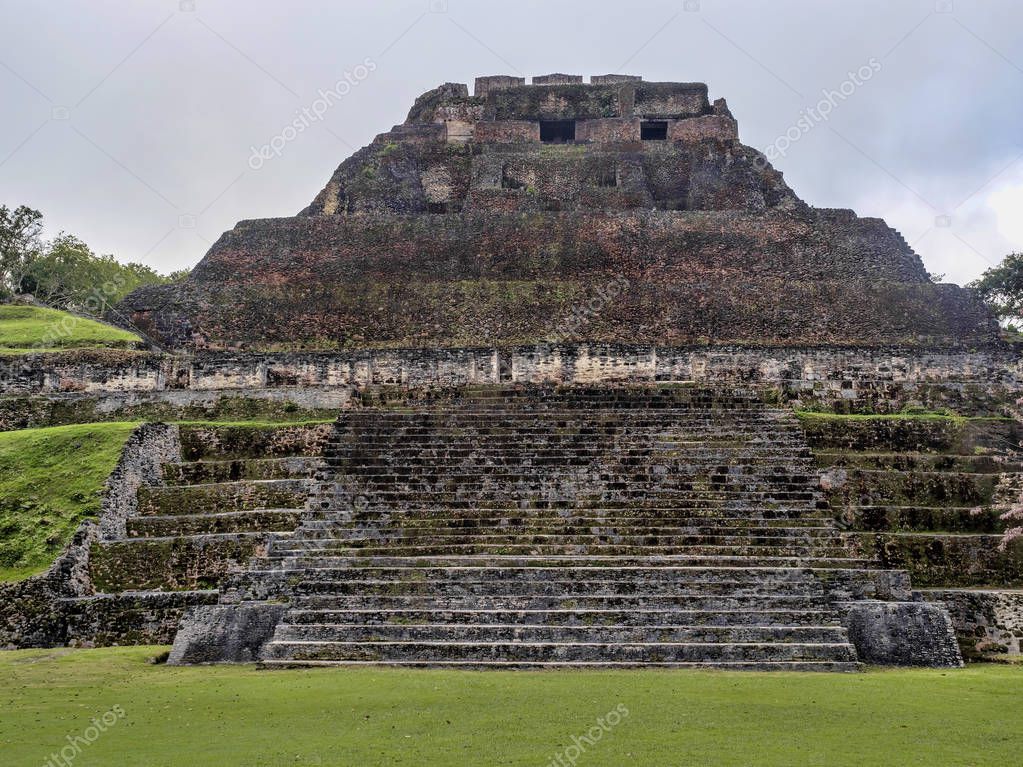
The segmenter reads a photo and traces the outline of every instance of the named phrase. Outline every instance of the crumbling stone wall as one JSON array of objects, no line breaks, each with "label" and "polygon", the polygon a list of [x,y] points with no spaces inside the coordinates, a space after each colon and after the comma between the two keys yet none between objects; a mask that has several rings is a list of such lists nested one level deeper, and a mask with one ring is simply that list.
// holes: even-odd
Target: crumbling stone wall
[{"label": "crumbling stone wall", "polygon": [[62,607],[62,599],[84,596],[92,592],[92,583],[88,568],[90,548],[99,537],[99,526],[93,522],[82,523],[63,553],[45,573],[12,583],[0,583],[0,649],[12,649],[61,646],[67,641],[66,616]]},{"label": "crumbling stone wall", "polygon": [[103,499],[100,526],[101,537],[107,541],[126,537],[125,522],[137,513],[137,494],[141,487],[162,484],[162,464],[179,460],[180,446],[177,426],[164,424],[144,424],[135,430],[126,442],[117,465],[109,477]]},{"label": "crumbling stone wall", "polygon": [[1017,656],[1023,653],[1023,592],[991,590],[954,590],[934,589],[923,592],[927,599],[943,603],[949,611],[957,630],[958,638],[963,655],[968,660],[975,660],[1013,655]]},{"label": "crumbling stone wall", "polygon": [[661,347],[593,344],[554,344],[508,348],[418,349],[288,353],[202,353],[189,356],[150,354],[118,358],[51,355],[33,358],[28,365],[13,357],[0,358],[0,429],[89,421],[134,418],[328,418],[349,404],[353,390],[370,386],[444,387],[472,384],[529,383],[585,383],[619,381],[693,381],[716,384],[745,383],[778,389],[780,397],[798,407],[854,412],[896,412],[908,406],[949,407],[964,415],[998,415],[1019,388],[1023,372],[1021,358],[1011,348],[969,351],[894,348],[856,349],[825,348]]},{"label": "crumbling stone wall", "polygon": [[128,297],[119,309],[148,334],[173,347],[260,345],[351,347],[458,347],[536,343],[557,332],[559,322],[598,298],[598,291],[615,277],[628,284],[617,298],[591,314],[579,335],[592,342],[679,345],[707,342],[761,346],[891,345],[960,347],[997,344],[998,325],[974,293],[951,285],[932,285],[918,259],[883,222],[813,212],[798,216],[775,213],[642,213],[619,219],[575,214],[379,217],[312,217],[243,223],[222,238],[185,283],[144,288]]}]

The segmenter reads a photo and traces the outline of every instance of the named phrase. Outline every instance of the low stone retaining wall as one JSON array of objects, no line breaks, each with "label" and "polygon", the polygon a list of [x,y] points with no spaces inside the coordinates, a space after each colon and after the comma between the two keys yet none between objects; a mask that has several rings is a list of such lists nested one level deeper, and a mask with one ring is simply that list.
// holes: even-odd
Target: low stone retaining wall
[{"label": "low stone retaining wall", "polygon": [[292,412],[344,408],[353,389],[374,386],[434,387],[510,383],[589,383],[623,381],[693,381],[707,383],[741,383],[779,388],[783,396],[804,406],[824,404],[831,408],[887,412],[915,402],[949,405],[990,401],[993,408],[1004,394],[1017,390],[1023,377],[1023,361],[1010,347],[976,351],[934,351],[893,348],[701,347],[661,347],[608,344],[549,344],[501,349],[492,348],[375,350],[344,352],[208,353],[185,356],[130,353],[79,353],[0,358],[0,421],[53,419],[45,403],[94,418],[106,412],[144,412],[145,408],[174,412],[195,408],[215,408],[222,399],[233,397],[262,402],[268,409],[290,407]]},{"label": "low stone retaining wall", "polygon": [[961,589],[933,589],[922,591],[925,599],[944,603],[951,615],[963,656],[970,660],[1023,655],[1023,590]]}]

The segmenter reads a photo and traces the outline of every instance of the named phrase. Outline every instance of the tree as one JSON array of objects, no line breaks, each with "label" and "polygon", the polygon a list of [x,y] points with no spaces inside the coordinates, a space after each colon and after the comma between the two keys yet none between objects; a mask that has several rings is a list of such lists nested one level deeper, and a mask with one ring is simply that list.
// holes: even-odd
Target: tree
[{"label": "tree", "polygon": [[4,204],[0,209],[0,297],[5,298],[9,297],[18,290],[23,273],[30,262],[37,256],[41,246],[42,213],[23,205],[11,210]]},{"label": "tree", "polygon": [[1023,321],[1023,253],[1012,253],[1005,258],[1001,264],[985,271],[979,279],[967,285],[978,291],[983,300],[991,306],[1000,318],[1010,328],[1017,330],[1019,322]]},{"label": "tree", "polygon": [[144,285],[165,283],[182,279],[188,274],[186,269],[165,277],[144,264],[133,262],[122,264],[111,255],[97,255],[78,237],[62,232],[53,239],[45,242],[41,239],[42,214],[23,205],[14,210],[2,205],[0,214],[0,300],[8,298],[14,293],[33,294],[41,301],[52,306],[100,315],[111,305],[115,304],[132,291]]},{"label": "tree", "polygon": [[191,273],[191,269],[186,268],[184,269],[176,270],[169,273],[166,277],[168,282],[173,283],[184,281]]},{"label": "tree", "polygon": [[74,309],[98,315],[102,314],[108,306],[116,303],[140,285],[161,283],[169,281],[150,267],[137,263],[121,264],[109,255],[98,256],[82,241],[72,235],[62,233],[45,245],[43,252],[30,263],[23,276],[20,287],[21,292],[32,293],[44,303],[61,308]]}]

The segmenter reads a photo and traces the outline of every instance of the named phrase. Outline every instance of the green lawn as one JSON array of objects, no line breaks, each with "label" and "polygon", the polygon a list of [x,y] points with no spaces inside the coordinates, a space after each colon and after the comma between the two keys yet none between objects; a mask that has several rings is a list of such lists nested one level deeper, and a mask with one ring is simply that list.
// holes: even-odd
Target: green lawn
[{"label": "green lawn", "polygon": [[[258,671],[251,667],[173,668],[146,664],[155,648],[0,652],[0,763],[14,767],[39,767],[71,737],[84,736],[92,718],[120,710],[125,714],[74,758],[75,767],[139,765],[150,767],[205,765],[259,767],[291,765],[416,765],[550,765],[560,753],[564,764],[621,766],[798,765],[936,767],[1019,764],[1023,748],[1023,667],[976,666],[963,670],[896,670],[847,675],[645,671],[625,672],[475,672],[368,670]],[[572,753],[573,739],[583,737],[604,718],[606,727],[582,754]],[[617,727],[606,716],[617,710]]]},{"label": "green lawn", "polygon": [[136,335],[116,327],[56,310],[34,306],[0,305],[0,354],[15,354],[75,348],[133,348],[140,340]]},{"label": "green lawn", "polygon": [[106,478],[116,465],[124,443],[137,424],[111,422],[0,432],[0,580],[12,580],[45,570],[68,542],[82,520],[99,515],[102,492]]}]

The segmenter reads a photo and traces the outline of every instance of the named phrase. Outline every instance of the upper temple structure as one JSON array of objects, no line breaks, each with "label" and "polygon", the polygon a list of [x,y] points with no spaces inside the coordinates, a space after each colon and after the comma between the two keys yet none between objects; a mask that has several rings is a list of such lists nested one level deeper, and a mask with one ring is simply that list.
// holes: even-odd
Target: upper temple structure
[{"label": "upper temple structure", "polygon": [[447,83],[418,97],[406,119],[343,162],[311,204],[296,217],[244,221],[222,236],[183,284],[142,288],[125,300],[119,312],[163,347],[202,350],[263,350],[488,347],[575,341],[664,345],[981,347],[998,342],[997,322],[971,293],[954,285],[935,285],[905,239],[878,218],[860,218],[850,210],[816,209],[801,201],[761,153],[739,142],[737,123],[723,98],[711,101],[703,83],[648,82],[626,75],[581,76],[553,74],[531,79],[505,76],[477,77],[472,95],[463,84]]}]

